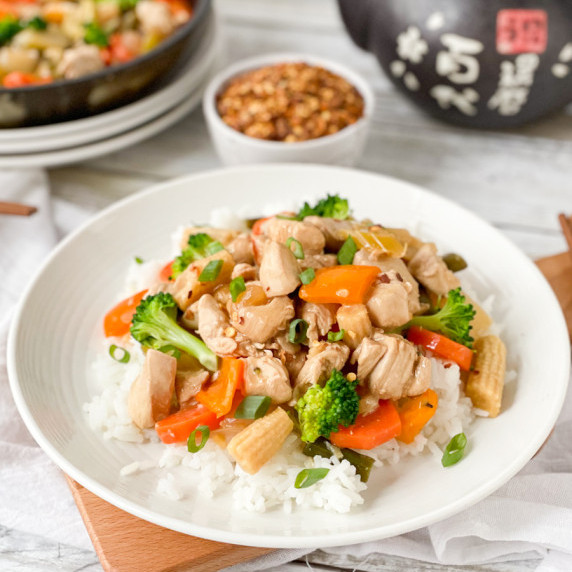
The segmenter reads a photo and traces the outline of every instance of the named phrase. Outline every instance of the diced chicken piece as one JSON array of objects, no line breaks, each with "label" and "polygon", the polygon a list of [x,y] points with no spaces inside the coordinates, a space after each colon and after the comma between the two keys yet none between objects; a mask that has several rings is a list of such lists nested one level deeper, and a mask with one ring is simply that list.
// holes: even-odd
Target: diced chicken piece
[{"label": "diced chicken piece", "polygon": [[441,296],[446,296],[450,290],[454,289],[460,286],[459,280],[447,267],[444,261],[438,256],[436,246],[430,242],[420,247],[409,263],[409,269],[416,279],[429,290]]},{"label": "diced chicken piece", "polygon": [[250,306],[236,305],[231,314],[231,323],[237,331],[241,333],[249,340],[256,343],[264,343],[281,331],[285,329],[293,318],[295,314],[293,303],[291,299],[286,296],[274,297],[268,304]]},{"label": "diced chicken piece", "polygon": [[[168,290],[173,296],[179,307],[184,311],[204,294],[212,292],[215,288],[221,284],[229,281],[234,267],[234,260],[230,254],[226,250],[222,250],[210,256],[192,263],[168,286]],[[220,260],[224,263],[215,279],[205,282],[200,282],[199,278],[201,273],[209,263],[215,260]]]},{"label": "diced chicken piece", "polygon": [[360,398],[359,402],[359,406],[358,415],[368,415],[374,412],[379,406],[379,399],[371,394],[366,394]]},{"label": "diced chicken piece", "polygon": [[304,365],[306,360],[306,351],[301,348],[298,352],[293,354],[289,353],[284,354],[284,360],[285,366],[289,373],[291,379],[296,379]]},{"label": "diced chicken piece", "polygon": [[384,272],[393,271],[401,277],[405,283],[409,284],[411,288],[408,295],[409,310],[413,315],[421,311],[421,305],[419,299],[419,287],[418,283],[408,269],[402,259],[389,256],[383,254],[378,251],[373,251],[365,248],[359,250],[355,255],[353,263],[357,265],[368,265],[377,266]]},{"label": "diced chicken piece", "polygon": [[304,364],[306,357],[306,351],[303,346],[290,342],[288,331],[285,331],[278,334],[265,344],[265,350],[270,350],[274,355],[285,366],[289,373],[291,379],[295,379]]},{"label": "diced chicken piece", "polygon": [[12,46],[20,48],[36,49],[41,50],[52,48],[58,48],[61,50],[70,46],[70,38],[65,35],[62,31],[55,29],[41,31],[30,28],[26,28],[15,36],[12,41]]},{"label": "diced chicken piece", "polygon": [[228,244],[227,248],[237,264],[242,263],[251,265],[254,264],[254,259],[251,239],[249,234],[241,233],[233,240]]},{"label": "diced chicken piece", "polygon": [[431,367],[429,359],[419,354],[415,346],[399,336],[381,334],[376,332],[372,338],[365,338],[352,355],[352,363],[358,363],[358,377],[362,382],[366,381],[371,394],[378,399],[398,399],[409,396],[419,395],[429,388],[431,377]]},{"label": "diced chicken piece", "polygon": [[349,348],[345,345],[341,343],[327,343],[323,342],[311,347],[308,353],[307,359],[296,378],[295,385],[295,397],[297,397],[306,391],[307,388],[315,384],[326,381],[330,376],[333,369],[341,370],[344,366],[349,356]]},{"label": "diced chicken piece", "polygon": [[33,72],[37,66],[40,54],[38,50],[18,47],[5,46],[5,47],[0,48],[0,68],[3,74],[14,71]]},{"label": "diced chicken piece", "polygon": [[301,270],[306,270],[304,269],[311,268],[316,269],[334,266],[337,264],[337,256],[334,254],[306,254],[304,258],[297,261]]},{"label": "diced chicken piece", "polygon": [[[231,309],[233,304],[229,284],[223,284],[216,288],[213,293],[213,296],[221,308],[227,312],[230,316]],[[182,316],[184,317],[187,312]]]},{"label": "diced chicken piece", "polygon": [[81,45],[64,50],[61,61],[58,67],[58,73],[62,75],[67,79],[72,79],[96,72],[104,68],[105,66],[100,54],[99,48],[94,45]]},{"label": "diced chicken piece", "polygon": [[329,217],[309,216],[304,218],[304,222],[315,226],[321,231],[324,236],[326,241],[326,245],[329,250],[338,250],[346,240],[348,235],[348,232],[354,228],[356,224],[352,221],[346,220],[337,220]]},{"label": "diced chicken piece", "polygon": [[227,334],[232,333],[228,316],[220,307],[213,296],[209,294],[204,294],[192,308],[196,315],[198,320],[198,333],[209,348],[218,355],[223,356],[229,356],[234,355],[238,347],[238,342]]},{"label": "diced chicken piece", "polygon": [[325,238],[321,231],[315,226],[304,222],[292,220],[275,218],[271,218],[261,224],[262,234],[271,239],[284,245],[288,238],[292,237],[300,242],[303,248],[305,254],[317,254],[322,253],[325,245]]},{"label": "diced chicken piece", "polygon": [[[361,383],[365,382],[380,360],[386,352],[386,348],[381,341],[369,337],[363,339],[352,355],[351,362],[353,364],[357,363],[358,365],[357,376]],[[376,332],[376,339],[378,335]]]},{"label": "diced chicken piece", "polygon": [[366,299],[366,305],[373,325],[383,328],[392,328],[403,325],[409,321],[412,316],[409,310],[408,296],[409,292],[408,284],[399,279],[394,270],[380,275],[379,281],[371,288]]},{"label": "diced chicken piece", "polygon": [[161,2],[156,2],[152,0],[140,0],[135,6],[136,15],[141,24],[143,31],[147,33],[154,33],[165,37],[171,34],[176,26],[174,18],[168,4]]},{"label": "diced chicken piece", "polygon": [[257,279],[257,271],[255,267],[250,264],[246,263],[238,263],[234,268],[231,275],[231,278],[234,279],[238,277],[242,277],[246,281],[252,281]]},{"label": "diced chicken piece", "polygon": [[259,265],[260,264],[265,247],[269,240],[265,235],[260,234],[256,235],[252,234],[251,237],[252,246],[255,263]]},{"label": "diced chicken piece", "polygon": [[317,304],[304,302],[299,313],[300,317],[308,323],[307,337],[310,341],[314,341],[328,333],[336,322],[336,313],[338,306],[335,304]]},{"label": "diced chicken piece", "polygon": [[116,20],[121,17],[121,12],[120,8],[119,3],[112,0],[100,1],[95,4],[95,8],[98,22],[104,24],[111,21]]},{"label": "diced chicken piece", "polygon": [[284,403],[290,400],[292,396],[292,390],[288,371],[279,359],[268,356],[250,357],[246,359],[245,376],[245,389],[247,395],[261,395],[270,397],[273,403]]},{"label": "diced chicken piece", "polygon": [[291,293],[301,284],[299,276],[299,267],[296,259],[292,251],[283,244],[275,241],[270,241],[265,247],[262,260],[259,271],[260,280],[267,296],[283,296]]},{"label": "diced chicken piece", "polygon": [[234,230],[199,226],[201,227],[189,227],[184,229],[181,234],[179,247],[183,251],[188,245],[188,240],[191,235],[203,233],[209,235],[214,240],[218,241],[226,247],[230,245],[235,238],[239,235],[239,232]]},{"label": "diced chicken piece", "polygon": [[131,386],[128,398],[128,410],[133,423],[142,429],[153,427],[156,422],[168,416],[170,411],[172,397],[174,392],[177,361],[174,357],[153,349],[148,349],[142,370]]},{"label": "diced chicken piece", "polygon": [[429,387],[431,379],[431,360],[424,356],[419,355],[414,370],[413,380],[407,390],[409,396],[419,395],[426,391]]},{"label": "diced chicken piece", "polygon": [[352,350],[356,349],[359,344],[364,338],[369,337],[372,333],[372,325],[366,305],[360,304],[354,305],[348,305],[339,307],[336,317],[339,329],[345,331],[343,340]]},{"label": "diced chicken piece", "polygon": [[177,371],[175,381],[175,390],[178,402],[181,407],[189,403],[201,389],[204,383],[208,380],[210,376],[209,372],[201,368],[197,368],[196,370],[183,370]]}]

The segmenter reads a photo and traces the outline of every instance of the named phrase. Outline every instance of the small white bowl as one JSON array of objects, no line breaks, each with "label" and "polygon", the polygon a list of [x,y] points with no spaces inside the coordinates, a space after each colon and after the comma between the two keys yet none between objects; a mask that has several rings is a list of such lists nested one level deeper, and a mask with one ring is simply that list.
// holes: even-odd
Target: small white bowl
[{"label": "small white bowl", "polygon": [[[203,96],[203,109],[210,135],[220,159],[227,165],[262,163],[293,162],[316,163],[347,166],[353,166],[361,155],[365,142],[374,107],[375,100],[373,90],[363,78],[348,68],[336,62],[306,54],[290,53],[278,53],[242,60],[230,66],[215,76],[208,85]],[[364,100],[364,114],[358,121],[334,134],[306,141],[289,143],[263,140],[251,137],[233,129],[223,122],[216,108],[216,99],[231,79],[248,71],[274,64],[295,61],[320,66],[344,78],[358,90]]]}]

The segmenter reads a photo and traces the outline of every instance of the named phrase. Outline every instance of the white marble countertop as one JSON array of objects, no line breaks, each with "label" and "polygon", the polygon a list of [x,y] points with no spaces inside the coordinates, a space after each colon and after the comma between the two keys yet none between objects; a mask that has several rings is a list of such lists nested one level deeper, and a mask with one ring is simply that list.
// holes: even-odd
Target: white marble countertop
[{"label": "white marble countertop", "polygon": [[[572,211],[572,108],[562,112],[534,125],[510,132],[474,131],[452,127],[425,116],[399,94],[380,70],[374,58],[355,47],[345,33],[334,0],[217,0],[226,47],[226,62],[273,51],[307,52],[338,60],[366,76],[376,91],[377,106],[367,147],[358,167],[412,181],[460,203],[497,227],[533,259],[563,251],[566,245],[557,225],[557,212]],[[120,152],[81,164],[50,170],[49,175],[54,199],[63,210],[78,206],[96,212],[114,201],[157,182],[188,173],[220,166],[208,136],[201,111],[197,109],[175,126],[149,140]],[[96,571],[101,569],[95,553],[59,544],[2,527],[0,522],[0,572]],[[348,556],[348,566],[356,569],[385,571],[398,569],[495,571],[534,570],[537,560],[481,566],[439,566],[391,557],[365,563],[351,562]],[[311,556],[312,570],[331,570],[327,555],[318,552]],[[282,571],[307,570],[307,564],[303,562],[281,567]],[[70,230],[62,226],[62,233]]]}]

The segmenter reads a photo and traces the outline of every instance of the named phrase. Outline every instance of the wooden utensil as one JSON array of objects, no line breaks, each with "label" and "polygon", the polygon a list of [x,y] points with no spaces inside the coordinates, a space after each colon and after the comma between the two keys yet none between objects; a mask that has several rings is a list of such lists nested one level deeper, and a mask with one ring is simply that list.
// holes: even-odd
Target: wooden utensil
[{"label": "wooden utensil", "polygon": [[0,214],[10,215],[25,216],[29,216],[33,214],[37,211],[36,207],[19,203],[11,202],[6,202],[0,201]]}]

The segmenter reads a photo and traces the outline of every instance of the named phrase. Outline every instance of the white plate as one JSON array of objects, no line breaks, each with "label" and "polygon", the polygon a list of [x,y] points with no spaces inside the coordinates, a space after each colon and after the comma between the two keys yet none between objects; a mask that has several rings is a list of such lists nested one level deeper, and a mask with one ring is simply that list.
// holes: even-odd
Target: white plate
[{"label": "white plate", "polygon": [[[469,212],[440,197],[406,183],[374,174],[333,167],[292,165],[270,165],[228,169],[173,180],[115,204],[68,238],[55,250],[26,291],[13,321],[8,348],[8,370],[16,404],[34,438],[62,469],[88,489],[123,510],[167,528],[223,542],[270,547],[321,547],[374,540],[416,529],[457,513],[493,492],[524,466],[548,436],[563,403],[569,372],[570,349],[564,319],[550,287],[530,260],[499,232]],[[230,495],[223,493],[210,500],[198,495],[185,501],[170,501],[155,494],[156,476],[149,473],[120,478],[119,471],[125,464],[148,457],[146,446],[106,441],[89,429],[81,407],[96,390],[89,386],[90,366],[102,340],[101,318],[118,297],[127,264],[137,255],[147,259],[169,257],[172,231],[180,224],[206,220],[212,208],[227,206],[235,211],[245,205],[321,196],[330,191],[347,195],[357,217],[368,217],[385,224],[412,226],[420,237],[436,239],[440,247],[460,253],[469,261],[469,275],[481,298],[494,291],[506,325],[504,335],[511,363],[518,368],[518,381],[507,386],[501,415],[494,419],[478,419],[469,432],[469,450],[462,462],[445,470],[432,455],[405,459],[396,466],[375,469],[365,495],[365,504],[348,516],[312,510],[297,510],[287,515],[277,508],[261,515],[233,510]]]},{"label": "white plate", "polygon": [[195,92],[198,87],[203,85],[207,76],[211,74],[214,61],[218,51],[218,36],[214,19],[210,25],[202,44],[174,81],[158,91],[135,102],[111,111],[86,118],[58,124],[27,128],[0,130],[0,158],[5,164],[14,156],[43,152],[52,152],[81,145],[89,144],[124,133],[143,125],[158,117],[182,102]]},{"label": "white plate", "polygon": [[88,160],[121,150],[151,137],[166,129],[179,121],[199,105],[210,74],[205,79],[203,84],[198,86],[194,92],[187,95],[184,101],[178,104],[162,115],[146,123],[131,130],[103,140],[76,147],[36,153],[5,156],[0,155],[0,168],[18,168],[53,167]]}]

